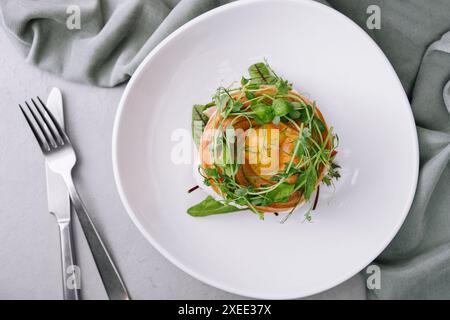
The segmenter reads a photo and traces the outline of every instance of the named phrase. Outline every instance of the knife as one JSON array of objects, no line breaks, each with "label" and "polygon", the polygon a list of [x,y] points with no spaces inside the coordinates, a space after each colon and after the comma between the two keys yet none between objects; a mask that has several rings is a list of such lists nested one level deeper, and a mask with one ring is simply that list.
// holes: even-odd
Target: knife
[{"label": "knife", "polygon": [[[46,163],[47,193],[49,212],[55,216],[59,227],[60,236],[63,291],[64,300],[78,300],[80,295],[79,288],[80,282],[78,268],[75,264],[74,251],[72,247],[71,224],[71,204],[69,195],[65,184],[61,176],[53,172]],[[57,88],[53,88],[50,93],[47,100],[47,106],[61,126],[64,128],[64,117],[61,91]]]}]

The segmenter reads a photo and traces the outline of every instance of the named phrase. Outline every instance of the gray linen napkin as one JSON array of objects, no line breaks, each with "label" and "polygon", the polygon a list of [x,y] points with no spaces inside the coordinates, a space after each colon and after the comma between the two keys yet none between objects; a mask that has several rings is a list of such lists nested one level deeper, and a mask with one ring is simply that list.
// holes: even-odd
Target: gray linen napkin
[{"label": "gray linen napkin", "polygon": [[[418,185],[413,205],[404,224],[395,238],[375,262],[381,269],[381,289],[368,290],[368,298],[376,299],[450,299],[450,293],[450,109],[450,24],[450,1],[442,0],[425,1],[421,0],[357,0],[328,0],[331,5],[352,19],[368,32],[383,50],[395,68],[410,99],[419,137],[420,157],[420,171]],[[381,30],[367,30],[366,24],[367,16],[366,11],[369,5],[378,5],[381,10]]]},{"label": "gray linen napkin", "polygon": [[[184,23],[207,11],[232,0],[82,0],[0,0],[0,13],[4,28],[19,45],[27,61],[47,71],[58,74],[67,79],[107,87],[115,86],[128,80],[141,61],[161,40]],[[72,18],[79,11],[79,26]]]}]

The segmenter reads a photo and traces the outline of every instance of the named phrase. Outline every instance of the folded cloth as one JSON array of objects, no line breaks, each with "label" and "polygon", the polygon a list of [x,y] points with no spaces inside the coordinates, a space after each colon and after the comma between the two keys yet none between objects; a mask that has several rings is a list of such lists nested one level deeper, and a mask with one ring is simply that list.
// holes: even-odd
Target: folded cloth
[{"label": "folded cloth", "polygon": [[417,126],[420,150],[420,171],[417,190],[412,207],[404,224],[394,240],[379,258],[378,262],[381,269],[381,290],[369,290],[369,297],[373,298],[438,299],[450,299],[450,133],[450,116],[449,112],[450,98],[448,89],[450,84],[450,33],[446,33],[441,39],[430,46],[423,59],[412,94],[412,106]]},{"label": "folded cloth", "polygon": [[[418,185],[413,205],[403,226],[393,241],[375,262],[381,269],[381,289],[368,290],[368,297],[374,299],[429,298],[450,298],[450,81],[450,18],[450,1],[446,0],[327,0],[320,0],[348,16],[368,32],[383,50],[393,65],[410,99],[419,137],[420,153],[420,171]],[[162,39],[179,26],[201,13],[233,0],[82,0],[1,0],[0,13],[6,30],[20,47],[29,62],[45,70],[58,74],[68,79],[103,86],[114,86],[127,81],[142,60]],[[381,10],[381,29],[368,30],[366,23],[371,12],[366,9],[375,5]],[[80,29],[67,28],[68,19],[78,7],[80,14]]]},{"label": "folded cloth", "polygon": [[[72,0],[48,0],[44,1],[26,0],[1,0],[0,5],[0,13],[6,30],[20,47],[29,62],[47,71],[58,74],[67,79],[102,86],[111,87],[127,81],[145,56],[165,37],[184,23],[209,10],[233,0]],[[76,19],[79,13],[79,25]]]},{"label": "folded cloth", "polygon": [[[393,65],[410,99],[419,137],[420,157],[420,171],[417,189],[413,204],[404,224],[392,242],[374,263],[381,267],[381,289],[367,289],[369,299],[450,299],[450,106],[450,21],[449,17],[450,1],[444,0],[427,1],[419,0],[392,0],[388,1],[378,0],[328,0],[329,4],[352,19],[368,32],[383,50]],[[380,8],[381,18],[381,29],[368,30],[366,26],[368,5],[376,5]]]}]

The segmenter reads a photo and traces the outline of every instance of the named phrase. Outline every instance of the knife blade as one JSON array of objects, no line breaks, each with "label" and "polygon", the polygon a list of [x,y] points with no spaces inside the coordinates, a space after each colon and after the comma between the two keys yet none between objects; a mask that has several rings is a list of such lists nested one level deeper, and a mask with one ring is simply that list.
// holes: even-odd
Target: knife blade
[{"label": "knife blade", "polygon": [[[54,173],[46,164],[47,188],[48,208],[50,213],[54,214],[58,222],[70,221],[70,198],[65,184],[60,175]],[[47,100],[47,105],[49,109],[53,114],[58,122],[64,129],[64,117],[62,103],[62,95],[59,89],[53,88],[50,93]]]},{"label": "knife blade", "polygon": [[[47,195],[49,212],[54,215],[58,223],[60,232],[61,248],[61,260],[63,287],[63,296],[65,300],[79,300],[79,274],[77,274],[77,268],[74,261],[71,237],[71,204],[68,191],[64,181],[61,176],[53,172],[46,162]],[[57,88],[53,88],[50,93],[47,100],[47,106],[63,129],[65,127],[64,118],[62,96],[61,91]]]}]

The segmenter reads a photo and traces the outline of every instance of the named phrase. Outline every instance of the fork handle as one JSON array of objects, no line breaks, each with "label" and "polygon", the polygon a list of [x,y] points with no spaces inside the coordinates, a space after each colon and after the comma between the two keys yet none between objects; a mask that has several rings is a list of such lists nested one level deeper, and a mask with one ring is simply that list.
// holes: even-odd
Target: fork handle
[{"label": "fork handle", "polygon": [[64,300],[79,300],[79,286],[80,276],[76,269],[77,268],[74,263],[72,244],[71,231],[70,220],[67,222],[58,222],[60,234],[61,252],[62,279],[63,281],[63,294]]},{"label": "fork handle", "polygon": [[130,299],[126,288],[116,267],[109,253],[93,223],[74,185],[71,174],[63,175],[63,179],[65,180],[74,209],[76,212],[82,228],[93,256],[107,294],[110,300],[128,300]]}]

